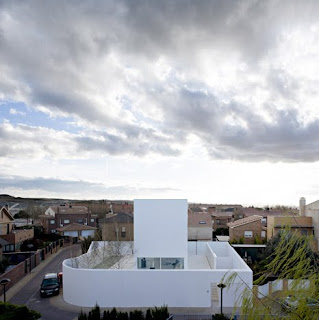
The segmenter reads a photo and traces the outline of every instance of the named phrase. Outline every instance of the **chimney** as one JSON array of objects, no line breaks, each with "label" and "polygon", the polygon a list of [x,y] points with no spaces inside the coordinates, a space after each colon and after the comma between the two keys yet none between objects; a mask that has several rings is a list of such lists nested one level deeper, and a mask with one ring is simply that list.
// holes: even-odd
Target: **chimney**
[{"label": "chimney", "polygon": [[305,216],[306,203],[306,199],[303,197],[301,197],[299,201],[299,215],[301,216]]}]

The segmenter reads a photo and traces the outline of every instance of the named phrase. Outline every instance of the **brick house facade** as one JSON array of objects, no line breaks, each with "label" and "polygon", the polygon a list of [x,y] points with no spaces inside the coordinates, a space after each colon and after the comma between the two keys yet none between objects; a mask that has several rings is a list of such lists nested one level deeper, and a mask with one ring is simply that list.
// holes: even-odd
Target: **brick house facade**
[{"label": "brick house facade", "polygon": [[266,228],[262,226],[262,216],[255,215],[253,216],[237,220],[233,222],[229,223],[228,222],[230,242],[236,241],[237,242],[243,241],[244,244],[251,244],[257,241],[256,240],[260,241],[264,241],[267,239],[267,235]]},{"label": "brick house facade", "polygon": [[42,215],[39,217],[44,229],[44,232],[48,234],[51,233],[56,233],[58,228],[61,228],[68,225],[73,224],[78,224],[85,225],[93,227],[97,226],[97,215],[92,215],[90,211],[87,207],[83,206],[74,206],[70,204],[68,205],[63,205],[52,207],[50,207],[46,210],[45,215]]},{"label": "brick house facade", "polygon": [[277,216],[279,217],[273,216],[275,217],[268,217],[267,230],[267,235],[269,239],[274,236],[282,230],[286,228],[289,228],[291,232],[295,232],[300,235],[309,236],[313,236],[313,226],[312,217],[298,216]]},{"label": "brick house facade", "polygon": [[102,231],[102,241],[134,241],[133,215],[128,213],[118,213],[116,214],[109,214],[103,219],[99,219],[99,225]]}]

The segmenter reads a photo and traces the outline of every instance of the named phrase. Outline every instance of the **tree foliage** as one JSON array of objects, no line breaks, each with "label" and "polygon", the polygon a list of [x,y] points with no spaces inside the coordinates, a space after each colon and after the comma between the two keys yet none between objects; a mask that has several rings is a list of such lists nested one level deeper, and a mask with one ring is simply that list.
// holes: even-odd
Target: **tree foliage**
[{"label": "tree foliage", "polygon": [[110,311],[105,309],[101,318],[101,313],[100,309],[97,304],[87,315],[81,310],[77,320],[94,320],[98,319],[107,320],[145,320],[143,319],[150,320],[165,320],[169,318],[169,314],[168,311],[167,306],[155,307],[151,309],[147,309],[145,315],[144,315],[143,311],[139,310],[132,310],[129,314],[126,312],[118,312],[115,307]]},{"label": "tree foliage", "polygon": [[[301,236],[287,228],[279,235],[274,238],[268,243],[263,262],[263,270],[255,284],[264,284],[266,278],[270,275],[274,275],[279,279],[286,279],[289,286],[266,296],[260,294],[247,288],[242,300],[242,304],[241,313],[245,315],[245,319],[249,320],[254,319],[299,319],[305,320],[310,319],[318,319],[319,315],[319,280],[318,255],[313,249],[313,238],[309,237]],[[287,304],[288,298],[293,299],[293,303]]]}]

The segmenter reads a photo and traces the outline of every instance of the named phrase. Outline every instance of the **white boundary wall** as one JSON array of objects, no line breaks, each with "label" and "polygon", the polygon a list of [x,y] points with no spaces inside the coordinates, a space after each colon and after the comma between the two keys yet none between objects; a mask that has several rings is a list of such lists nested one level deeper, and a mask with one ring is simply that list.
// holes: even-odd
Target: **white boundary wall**
[{"label": "white boundary wall", "polygon": [[[93,307],[96,303],[101,307],[148,307],[168,305],[170,307],[211,307],[211,284],[221,282],[227,274],[231,275],[231,271],[227,270],[151,270],[81,269],[73,268],[66,265],[66,261],[63,262],[63,296],[65,301],[71,304],[86,307]],[[241,279],[237,278],[231,287],[224,289],[223,302],[223,306],[228,307],[240,306],[240,297],[244,288],[243,280],[252,288],[252,271],[232,270],[232,272],[238,272]]]},{"label": "white boundary wall", "polygon": [[216,255],[212,250],[212,249],[208,244],[207,242],[206,244],[206,256],[209,264],[212,269],[216,269],[216,260],[217,256]]},{"label": "white boundary wall", "polygon": [[65,301],[74,305],[86,307],[93,307],[96,303],[101,307],[135,307],[133,308],[160,306],[165,304],[171,307],[211,307],[211,285],[221,282],[226,282],[227,278],[234,273],[238,274],[232,285],[223,290],[223,306],[228,307],[240,306],[240,298],[243,291],[247,286],[252,289],[252,271],[228,243],[214,242],[202,242],[196,243],[188,243],[189,254],[196,253],[200,255],[205,255],[208,245],[211,250],[212,256],[216,257],[216,266],[220,258],[224,262],[219,264],[223,269],[196,270],[192,269],[177,270],[121,269],[86,269],[77,267],[72,264],[72,259],[64,260],[63,265],[63,296]]}]

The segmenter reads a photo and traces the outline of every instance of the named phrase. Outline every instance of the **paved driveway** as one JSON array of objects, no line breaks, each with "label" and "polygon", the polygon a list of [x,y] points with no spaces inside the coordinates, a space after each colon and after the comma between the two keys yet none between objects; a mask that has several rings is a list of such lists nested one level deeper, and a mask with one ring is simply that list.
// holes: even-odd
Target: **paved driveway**
[{"label": "paved driveway", "polygon": [[63,301],[63,292],[61,289],[59,296],[44,298],[40,298],[40,285],[45,274],[49,272],[62,272],[62,262],[66,259],[81,254],[79,245],[75,245],[70,247],[65,248],[56,254],[45,266],[45,267],[38,271],[35,270],[36,273],[30,281],[26,283],[23,287],[10,298],[8,302],[15,304],[26,304],[29,308],[40,312],[43,320],[53,320],[60,319],[66,320],[77,319],[80,308],[68,304]]}]

